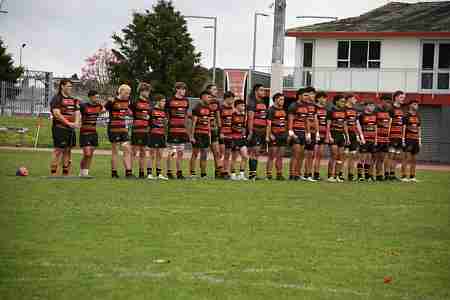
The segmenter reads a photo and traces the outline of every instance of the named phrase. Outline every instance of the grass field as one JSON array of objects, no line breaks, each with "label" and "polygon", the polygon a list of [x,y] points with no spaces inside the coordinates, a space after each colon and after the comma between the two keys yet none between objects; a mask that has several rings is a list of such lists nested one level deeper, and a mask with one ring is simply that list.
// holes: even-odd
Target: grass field
[{"label": "grass field", "polygon": [[[42,178],[48,171],[49,153],[28,153],[0,151],[0,299],[408,299],[423,300],[450,299],[450,172],[420,172],[418,177],[424,181],[419,184],[346,184],[271,182],[176,181],[160,182],[113,180],[108,178],[109,157],[97,157],[91,174],[98,176],[95,180],[50,180]],[[27,179],[11,176],[19,165],[26,165],[32,174]],[[383,283],[386,276],[392,277],[391,283]]]}]

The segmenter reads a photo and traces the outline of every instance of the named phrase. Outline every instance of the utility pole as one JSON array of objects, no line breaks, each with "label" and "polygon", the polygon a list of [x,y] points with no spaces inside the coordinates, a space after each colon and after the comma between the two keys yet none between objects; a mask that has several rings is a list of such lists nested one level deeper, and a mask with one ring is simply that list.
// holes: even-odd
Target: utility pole
[{"label": "utility pole", "polygon": [[266,17],[270,15],[262,13],[255,12],[254,17],[254,23],[253,42],[253,55],[252,66],[252,70],[254,71],[256,67],[256,56],[257,38],[257,24],[258,16],[261,16]]},{"label": "utility pole", "polygon": [[[284,52],[285,30],[286,8],[286,0],[276,0],[275,3],[274,26],[273,42],[272,57],[271,80],[271,96],[279,92],[283,93],[283,76]],[[272,105],[272,99],[271,102]]]}]

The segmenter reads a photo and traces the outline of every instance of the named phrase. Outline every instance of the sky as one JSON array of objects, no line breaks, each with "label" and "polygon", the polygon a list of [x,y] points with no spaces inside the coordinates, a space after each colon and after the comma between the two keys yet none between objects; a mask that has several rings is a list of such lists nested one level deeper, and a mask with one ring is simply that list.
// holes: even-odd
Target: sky
[{"label": "sky", "polygon": [[[8,52],[12,54],[18,65],[20,45],[26,42],[27,46],[23,49],[22,64],[29,69],[54,72],[54,76],[70,76],[75,73],[80,74],[86,58],[102,47],[114,47],[111,36],[115,32],[119,33],[130,22],[133,11],[142,12],[155,4],[157,0],[129,0],[125,1],[99,0],[3,0],[3,10],[7,10],[8,14],[0,14],[0,35],[8,47]],[[218,17],[217,48],[217,67],[228,68],[249,68],[252,63],[253,35],[253,21],[255,11],[272,14],[258,19],[256,66],[270,66],[272,52],[273,22],[273,11],[270,7],[273,0],[173,0],[174,5],[183,15],[214,16]],[[300,0],[287,0],[286,29],[319,22],[320,20],[296,19],[301,15],[332,16],[340,18],[356,16],[390,2],[385,0],[347,0],[343,1],[327,0],[304,1]],[[188,20],[188,28],[193,38],[196,49],[202,53],[201,64],[206,67],[213,67],[213,31],[202,27],[213,24],[207,20]],[[294,66],[295,38],[286,38],[285,49],[285,66]],[[417,1],[401,1],[405,2],[419,2]]]}]

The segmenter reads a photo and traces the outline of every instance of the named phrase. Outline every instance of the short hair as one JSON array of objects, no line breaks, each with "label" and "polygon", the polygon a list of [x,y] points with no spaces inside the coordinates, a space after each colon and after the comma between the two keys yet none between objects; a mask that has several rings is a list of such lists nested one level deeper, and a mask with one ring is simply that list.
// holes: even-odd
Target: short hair
[{"label": "short hair", "polygon": [[88,95],[88,97],[92,97],[98,95],[99,93],[95,90],[89,90]]},{"label": "short hair", "polygon": [[200,99],[204,98],[203,97],[203,96],[208,95],[209,97],[210,93],[207,91],[205,90],[201,92],[200,95]]},{"label": "short hair", "polygon": [[257,90],[262,87],[264,86],[261,84],[255,84],[253,87],[252,91],[254,95],[256,93],[256,89]]},{"label": "short hair", "polygon": [[140,82],[138,86],[138,91],[139,93],[145,91],[151,91],[152,87],[150,83],[144,82]]},{"label": "short hair", "polygon": [[155,102],[160,102],[162,100],[166,99],[166,97],[164,95],[160,94],[156,94],[154,97]]},{"label": "short hair", "polygon": [[398,96],[406,94],[402,91],[400,90],[396,90],[398,91],[395,91],[392,97],[394,100],[398,97]]},{"label": "short hair", "polygon": [[69,83],[73,84],[71,83],[73,82],[69,79],[61,79],[58,86],[58,94],[60,94],[61,96],[62,92],[62,87],[68,84]]},{"label": "short hair", "polygon": [[211,84],[213,83],[209,84],[206,86],[206,91],[210,92],[213,86],[214,88],[214,86],[217,87],[217,85],[215,84]]},{"label": "short hair", "polygon": [[176,82],[175,85],[175,89],[187,89],[187,85],[183,82]]},{"label": "short hair", "polygon": [[338,100],[343,99],[345,99],[345,96],[341,94],[338,94],[334,96],[333,99],[333,104],[336,104]]},{"label": "short hair", "polygon": [[233,92],[229,91],[227,91],[226,93],[225,91],[224,98],[225,99],[230,98],[234,98],[235,96]]},{"label": "short hair", "polygon": [[326,92],[322,91],[320,91],[316,93],[316,99],[323,98],[327,98],[328,94],[327,96]]},{"label": "short hair", "polygon": [[236,106],[241,104],[245,104],[244,100],[240,99],[236,99],[234,102],[235,107]]},{"label": "short hair", "polygon": [[305,89],[303,88],[301,88],[297,90],[296,94],[296,98],[297,100],[299,95],[303,95]]},{"label": "short hair", "polygon": [[274,94],[272,98],[274,102],[279,98],[283,96],[283,94],[281,93],[278,93]]},{"label": "short hair", "polygon": [[314,87],[310,86],[309,86],[305,88],[303,92],[304,93],[315,93],[316,91],[316,89]]},{"label": "short hair", "polygon": [[126,84],[121,84],[123,85],[120,85],[117,91],[117,92],[119,95],[122,90],[127,90],[131,91],[131,87],[130,86]]}]

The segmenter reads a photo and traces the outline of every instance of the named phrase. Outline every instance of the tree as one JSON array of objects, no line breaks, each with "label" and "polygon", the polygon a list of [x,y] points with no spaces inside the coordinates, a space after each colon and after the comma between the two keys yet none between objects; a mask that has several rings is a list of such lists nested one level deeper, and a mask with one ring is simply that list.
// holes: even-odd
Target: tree
[{"label": "tree", "polygon": [[147,10],[143,13],[134,13],[132,23],[122,30],[122,37],[115,33],[112,38],[119,49],[113,50],[119,61],[112,69],[115,77],[119,82],[130,81],[135,87],[139,81],[148,81],[152,83],[155,92],[168,94],[173,92],[174,82],[183,80],[188,86],[192,90],[195,81],[202,77],[201,67],[198,66],[201,54],[195,51],[184,17],[173,6],[171,1],[159,0],[152,10]]},{"label": "tree", "polygon": [[24,71],[22,67],[14,67],[14,62],[11,55],[7,53],[6,52],[6,45],[4,45],[3,41],[0,37],[0,81],[11,81],[15,83],[16,83],[17,79],[22,75],[23,71]]},{"label": "tree", "polygon": [[93,89],[97,90],[101,94],[106,95],[110,95],[114,93],[115,85],[113,79],[112,69],[114,65],[118,63],[116,56],[111,49],[101,48],[92,56],[86,59],[86,65],[82,69],[82,74],[81,78],[82,84],[85,88],[89,89]]}]

